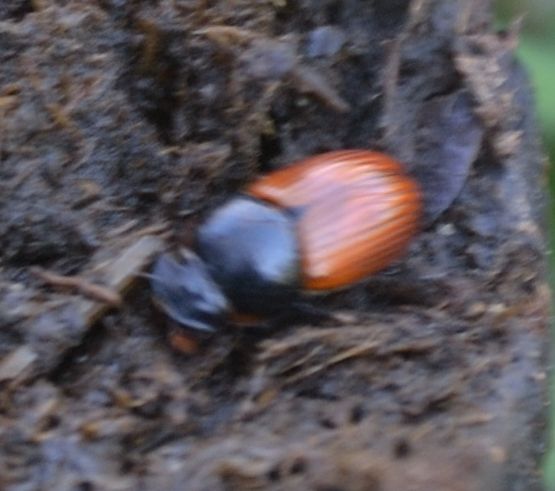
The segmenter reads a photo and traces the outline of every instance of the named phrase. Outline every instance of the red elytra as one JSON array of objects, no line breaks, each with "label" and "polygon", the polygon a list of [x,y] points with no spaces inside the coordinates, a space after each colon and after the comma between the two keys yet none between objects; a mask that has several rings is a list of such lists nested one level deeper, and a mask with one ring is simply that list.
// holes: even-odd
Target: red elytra
[{"label": "red elytra", "polygon": [[282,209],[293,210],[297,220],[296,227],[300,250],[302,289],[317,291],[339,289],[357,282],[385,268],[393,261],[403,255],[420,225],[422,210],[421,194],[415,181],[407,175],[400,163],[383,153],[364,150],[344,150],[325,153],[307,158],[260,178],[246,188],[246,193],[258,199],[271,203]]}]

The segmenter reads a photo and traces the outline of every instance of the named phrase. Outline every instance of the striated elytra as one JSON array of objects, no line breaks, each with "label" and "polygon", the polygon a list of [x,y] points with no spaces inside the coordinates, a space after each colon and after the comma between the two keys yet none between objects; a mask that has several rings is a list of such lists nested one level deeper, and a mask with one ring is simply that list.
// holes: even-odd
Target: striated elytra
[{"label": "striated elytra", "polygon": [[421,196],[417,183],[407,175],[400,163],[383,153],[365,150],[345,150],[325,153],[304,159],[257,179],[236,196],[212,213],[197,231],[193,252],[188,250],[179,255],[163,254],[155,263],[150,279],[155,303],[169,316],[183,326],[203,331],[213,331],[234,312],[259,316],[273,316],[302,292],[319,292],[344,288],[362,280],[385,268],[402,255],[419,229],[422,211]]}]

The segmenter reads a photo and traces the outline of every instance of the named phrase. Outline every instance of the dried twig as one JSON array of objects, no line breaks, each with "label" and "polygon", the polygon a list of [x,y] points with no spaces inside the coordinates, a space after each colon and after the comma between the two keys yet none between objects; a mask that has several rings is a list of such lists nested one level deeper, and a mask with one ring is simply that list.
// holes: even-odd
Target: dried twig
[{"label": "dried twig", "polygon": [[120,294],[109,288],[93,283],[86,279],[80,276],[68,276],[60,275],[51,271],[36,267],[31,269],[32,273],[46,283],[55,287],[67,288],[75,290],[92,299],[112,306],[117,307],[121,305],[122,299]]}]

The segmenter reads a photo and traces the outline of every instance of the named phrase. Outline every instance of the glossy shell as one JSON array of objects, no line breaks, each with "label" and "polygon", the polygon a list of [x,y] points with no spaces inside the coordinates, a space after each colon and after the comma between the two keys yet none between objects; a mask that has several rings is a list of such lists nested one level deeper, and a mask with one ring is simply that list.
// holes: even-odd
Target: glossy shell
[{"label": "glossy shell", "polygon": [[293,217],[299,243],[302,289],[316,291],[337,289],[350,285],[383,269],[405,252],[411,239],[419,228],[422,209],[419,187],[404,171],[399,163],[385,154],[363,150],[348,150],[325,153],[302,160],[259,179],[247,188],[246,192],[252,196],[275,205]]},{"label": "glossy shell", "polygon": [[300,272],[298,242],[294,222],[280,209],[267,203],[244,196],[238,196],[216,210],[212,214],[198,229],[196,238],[195,249],[205,264],[211,275],[239,313],[270,314],[280,311],[296,294],[300,286]]}]

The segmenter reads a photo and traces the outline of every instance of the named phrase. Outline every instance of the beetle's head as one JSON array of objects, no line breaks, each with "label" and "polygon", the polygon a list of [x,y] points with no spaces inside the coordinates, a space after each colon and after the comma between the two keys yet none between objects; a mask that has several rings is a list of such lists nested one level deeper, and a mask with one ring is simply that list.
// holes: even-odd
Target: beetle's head
[{"label": "beetle's head", "polygon": [[178,257],[171,254],[164,254],[157,259],[149,276],[154,303],[172,319],[184,327],[209,333],[215,331],[219,325],[223,324],[230,310],[230,305],[224,294],[212,278],[202,260],[192,252],[188,250],[181,250]]}]

